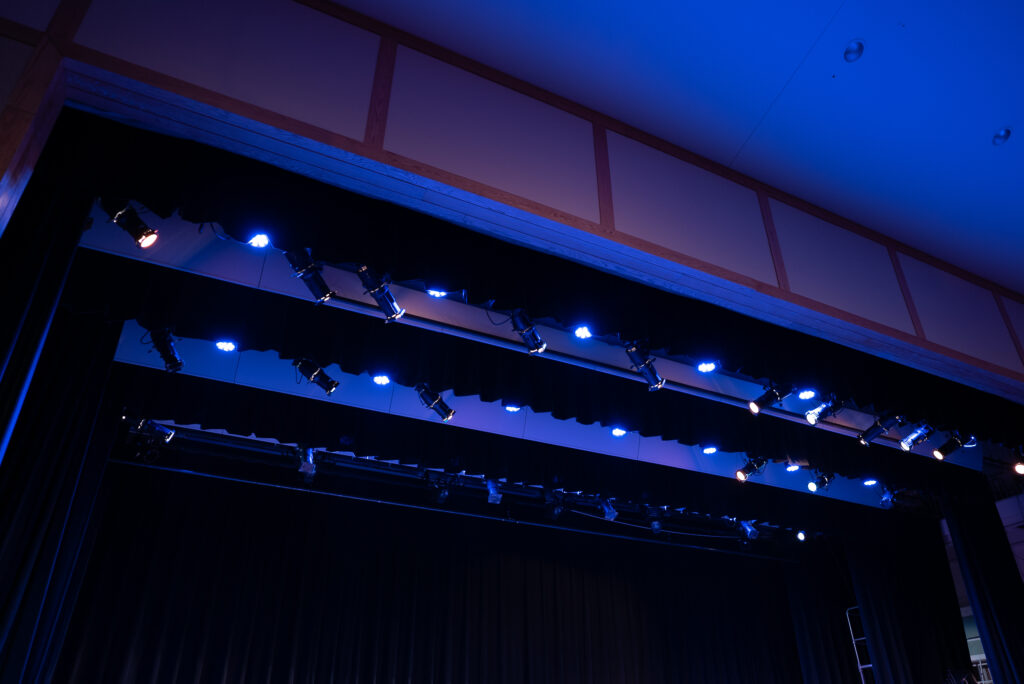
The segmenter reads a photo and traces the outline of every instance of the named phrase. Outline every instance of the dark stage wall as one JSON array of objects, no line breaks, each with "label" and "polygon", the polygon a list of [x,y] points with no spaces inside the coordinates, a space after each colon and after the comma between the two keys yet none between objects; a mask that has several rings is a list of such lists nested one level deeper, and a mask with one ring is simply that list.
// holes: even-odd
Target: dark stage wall
[{"label": "dark stage wall", "polygon": [[782,563],[764,561],[389,507],[112,464],[108,472],[104,518],[57,672],[57,681],[305,682],[309,681],[442,682],[802,682]]}]

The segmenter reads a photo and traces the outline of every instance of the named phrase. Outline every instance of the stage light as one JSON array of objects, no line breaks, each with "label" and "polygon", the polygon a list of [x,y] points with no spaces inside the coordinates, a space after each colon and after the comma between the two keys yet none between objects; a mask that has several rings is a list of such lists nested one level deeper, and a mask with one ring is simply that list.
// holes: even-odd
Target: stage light
[{"label": "stage light", "polygon": [[522,339],[530,354],[540,354],[547,348],[547,344],[543,341],[536,330],[536,327],[522,309],[516,309],[509,314],[513,329]]},{"label": "stage light", "polygon": [[1019,462],[1014,465],[1014,472],[1020,475],[1024,475],[1024,462]]},{"label": "stage light", "polygon": [[432,410],[446,423],[450,421],[456,412],[445,403],[440,395],[432,390],[425,384],[420,383],[415,389],[421,401],[427,408]]},{"label": "stage light", "polygon": [[328,376],[324,369],[313,362],[307,359],[300,358],[293,361],[293,365],[297,368],[298,372],[310,382],[322,388],[327,395],[331,395],[339,386],[339,382],[334,380]]},{"label": "stage light", "polygon": [[300,462],[298,472],[303,475],[304,479],[308,482],[312,480],[316,473],[317,469],[315,450],[311,448],[307,448],[301,451]]},{"label": "stage light", "polygon": [[735,476],[738,481],[743,482],[747,481],[751,476],[762,471],[766,464],[766,460],[762,458],[752,458],[747,460],[744,466],[739,469],[735,472]]},{"label": "stage light", "polygon": [[816,492],[826,489],[830,484],[834,478],[834,475],[829,473],[820,473],[816,479],[809,482],[807,486],[809,491]]},{"label": "stage light", "polygon": [[788,472],[796,472],[796,471],[800,470],[801,466],[797,464],[793,463],[787,465],[786,470]]},{"label": "stage light", "polygon": [[375,301],[378,307],[384,314],[387,322],[399,319],[405,314],[405,309],[400,308],[395,298],[389,289],[387,282],[373,271],[367,265],[361,265],[357,271],[360,280],[366,291]]},{"label": "stage light", "polygon": [[216,348],[221,351],[228,352],[235,351],[236,347],[235,343],[231,341],[225,340],[215,342]]},{"label": "stage light", "polygon": [[799,530],[796,534],[796,539],[801,542],[802,542],[806,540],[806,534],[803,530]]},{"label": "stage light", "polygon": [[575,327],[574,334],[578,339],[588,339],[592,337],[592,333],[589,328],[589,327],[585,325]]},{"label": "stage light", "polygon": [[943,460],[960,448],[973,448],[977,443],[976,439],[972,436],[965,437],[957,433],[953,433],[945,443],[932,451],[932,456],[938,460]]},{"label": "stage light", "polygon": [[747,539],[752,540],[757,539],[759,535],[759,532],[755,526],[754,527],[753,521],[741,521],[740,525]]},{"label": "stage light", "polygon": [[816,391],[812,389],[806,389],[799,392],[798,397],[801,400],[810,400],[817,396]]},{"label": "stage light", "polygon": [[651,531],[656,534],[660,533],[662,529],[662,524],[661,520],[655,519],[650,522]]},{"label": "stage light", "polygon": [[636,370],[645,380],[648,384],[649,391],[654,391],[663,387],[665,380],[659,376],[654,366],[654,359],[641,350],[636,343],[626,344],[626,353]]},{"label": "stage light", "polygon": [[927,440],[933,432],[932,428],[926,425],[920,425],[900,441],[900,448],[904,451],[911,451],[914,447],[919,445]]},{"label": "stage light", "polygon": [[310,252],[306,249],[286,252],[285,256],[290,264],[295,276],[301,279],[313,296],[316,303],[323,303],[335,295],[324,279],[321,272],[321,266],[312,259]]},{"label": "stage light", "polygon": [[446,291],[433,289],[427,289],[426,291],[429,296],[436,298],[442,298],[446,297],[448,293]]},{"label": "stage light", "polygon": [[605,499],[601,501],[601,506],[603,514],[605,519],[609,521],[613,521],[617,518],[618,514],[616,510],[612,505],[609,500]]},{"label": "stage light", "polygon": [[169,443],[175,435],[175,430],[167,426],[152,420],[142,419],[135,428],[140,433],[152,438],[161,440],[165,443]]},{"label": "stage light", "polygon": [[697,368],[698,371],[705,374],[714,372],[718,367],[717,363],[710,361],[706,361],[698,363]]},{"label": "stage light", "polygon": [[831,399],[822,403],[818,406],[805,412],[805,418],[810,425],[815,425],[821,420],[836,414],[839,409],[834,400]]},{"label": "stage light", "polygon": [[379,386],[384,386],[389,385],[391,381],[388,375],[382,374],[377,374],[379,375],[374,375],[372,379],[374,383]]},{"label": "stage light", "polygon": [[499,489],[497,484],[494,480],[488,479],[486,482],[488,493],[488,503],[493,504],[500,504],[502,500],[502,494]]},{"label": "stage light", "polygon": [[902,418],[894,414],[888,414],[877,419],[873,425],[859,435],[858,440],[862,445],[867,446],[875,439],[882,434],[885,433],[902,422]]},{"label": "stage light", "polygon": [[138,247],[144,249],[153,245],[158,240],[158,231],[149,227],[139,216],[135,209],[128,203],[124,201],[108,199],[101,199],[100,203],[113,222],[130,235]]},{"label": "stage light", "polygon": [[174,373],[181,370],[184,366],[184,362],[176,350],[173,337],[168,328],[158,328],[150,331],[150,337],[154,347],[161,357],[164,362],[166,371]]},{"label": "stage light", "polygon": [[258,248],[263,248],[267,247],[270,243],[269,236],[263,233],[259,233],[251,237],[248,241],[248,245]]},{"label": "stage light", "polygon": [[706,455],[712,455],[718,452],[718,448],[713,445],[707,445],[702,447],[702,453]]},{"label": "stage light", "polygon": [[756,415],[766,408],[770,407],[779,402],[787,395],[782,394],[776,387],[769,387],[760,397],[748,403],[749,410],[752,414]]},{"label": "stage light", "polygon": [[882,508],[888,509],[892,507],[894,503],[894,493],[890,490],[884,488],[880,498],[880,504]]},{"label": "stage light", "polygon": [[878,484],[878,481],[875,479],[866,479],[863,483],[864,486],[870,487],[874,486]]},{"label": "stage light", "polygon": [[626,435],[627,431],[620,427],[613,427],[611,430],[612,435],[615,437],[620,438]]},{"label": "stage light", "polygon": [[503,399],[502,405],[505,410],[510,413],[518,413],[522,407],[516,404],[508,402]]}]

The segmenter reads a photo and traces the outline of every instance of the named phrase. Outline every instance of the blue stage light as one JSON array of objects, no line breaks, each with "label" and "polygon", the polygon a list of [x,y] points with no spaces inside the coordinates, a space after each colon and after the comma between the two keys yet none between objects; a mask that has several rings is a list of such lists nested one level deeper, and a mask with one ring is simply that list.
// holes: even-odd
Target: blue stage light
[{"label": "blue stage light", "polygon": [[230,352],[236,350],[236,345],[234,342],[226,340],[216,341],[215,345],[217,349],[226,352]]},{"label": "blue stage light", "polygon": [[258,248],[263,248],[267,247],[270,243],[269,236],[262,233],[258,233],[251,237],[248,242],[249,245]]},{"label": "blue stage light", "polygon": [[436,298],[442,298],[446,297],[448,293],[446,291],[433,289],[425,290],[429,296]]},{"label": "blue stage light", "polygon": [[521,407],[511,404],[506,404],[504,407],[506,411],[512,413],[516,413],[520,411]]},{"label": "blue stage light", "polygon": [[373,376],[373,381],[376,385],[383,386],[388,385],[391,381],[388,375],[382,374],[377,375]]},{"label": "blue stage light", "polygon": [[802,542],[806,540],[806,536],[805,531],[801,530],[796,533],[796,539],[801,542]]},{"label": "blue stage light", "polygon": [[626,435],[627,431],[620,427],[613,427],[611,430],[612,435],[615,437],[620,438]]},{"label": "blue stage light", "polygon": [[816,391],[812,389],[806,389],[801,391],[798,395],[799,399],[804,400],[808,400],[813,399],[816,395]]},{"label": "blue stage light", "polygon": [[786,468],[787,472],[795,472],[799,470],[800,470],[800,465],[796,464],[789,464]]},{"label": "blue stage light", "polygon": [[589,328],[585,325],[575,327],[574,334],[578,339],[588,339],[592,337],[592,333]]},{"label": "blue stage light", "polygon": [[706,455],[711,455],[717,453],[718,449],[715,445],[707,445],[702,448],[702,453]]},{"label": "blue stage light", "polygon": [[878,481],[875,479],[866,479],[863,483],[864,486],[868,486],[869,487],[874,486],[878,484]]},{"label": "blue stage light", "polygon": [[698,364],[697,366],[697,370],[702,373],[709,373],[713,372],[718,369],[717,363],[710,361],[706,361]]}]

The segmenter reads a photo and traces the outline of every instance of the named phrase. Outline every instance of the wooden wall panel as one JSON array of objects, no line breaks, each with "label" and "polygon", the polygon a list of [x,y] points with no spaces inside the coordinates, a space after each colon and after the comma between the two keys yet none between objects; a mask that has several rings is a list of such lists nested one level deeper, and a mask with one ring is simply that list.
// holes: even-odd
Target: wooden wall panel
[{"label": "wooden wall panel", "polygon": [[616,133],[609,132],[608,139],[612,193],[616,230],[666,248],[772,285],[778,285],[756,193],[752,190]]},{"label": "wooden wall panel", "polygon": [[1008,369],[1020,372],[1024,367],[992,292],[924,262],[901,254],[900,261],[923,327],[924,335],[928,340]]},{"label": "wooden wall panel", "polygon": [[75,40],[79,44],[342,135],[361,140],[365,130],[379,41],[376,35],[342,22],[326,20],[321,13],[288,0],[177,0],[171,3],[154,0],[94,0]]},{"label": "wooden wall panel", "polygon": [[770,206],[791,290],[796,293],[913,335],[914,330],[887,248],[883,245],[824,221],[781,202],[770,200]]},{"label": "wooden wall panel", "polygon": [[0,36],[0,111],[6,106],[9,98],[24,70],[27,66],[34,52],[34,47]]},{"label": "wooden wall panel", "polygon": [[593,133],[591,123],[527,96],[413,50],[399,46],[384,142],[385,149],[403,156],[594,222],[599,221]]},{"label": "wooden wall panel", "polygon": [[0,5],[0,17],[13,21],[40,31],[45,31],[59,4],[60,0],[1,0]]}]

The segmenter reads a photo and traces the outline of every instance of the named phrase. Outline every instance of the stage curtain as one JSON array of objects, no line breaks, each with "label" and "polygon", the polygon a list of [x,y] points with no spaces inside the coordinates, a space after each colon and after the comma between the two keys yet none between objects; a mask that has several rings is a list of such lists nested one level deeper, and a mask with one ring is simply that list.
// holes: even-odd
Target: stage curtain
[{"label": "stage curtain", "polygon": [[104,519],[56,675],[63,682],[616,682],[800,682],[801,676],[782,567],[779,563],[535,528],[364,503],[151,470],[139,465],[112,464],[107,471]]}]

